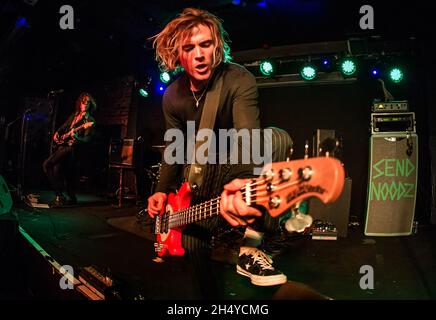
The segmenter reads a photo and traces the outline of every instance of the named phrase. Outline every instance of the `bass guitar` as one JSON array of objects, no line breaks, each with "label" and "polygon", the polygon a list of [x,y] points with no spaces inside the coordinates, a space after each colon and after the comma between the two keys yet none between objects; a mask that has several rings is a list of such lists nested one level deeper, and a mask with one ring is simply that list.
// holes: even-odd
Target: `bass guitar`
[{"label": "bass guitar", "polygon": [[[260,205],[266,208],[269,214],[273,217],[279,216],[292,206],[309,197],[317,197],[326,204],[336,201],[342,192],[345,176],[344,170],[341,162],[335,158],[327,157],[319,157],[283,162],[279,162],[266,165],[259,177],[253,179],[241,189],[242,196],[247,205]],[[220,197],[192,206],[190,206],[192,195],[189,184],[185,182],[176,194],[170,192],[165,209],[155,219],[155,231],[156,237],[155,250],[159,257],[166,255],[184,256],[185,250],[182,246],[182,238],[183,228],[189,224],[219,215],[220,211]]]}]

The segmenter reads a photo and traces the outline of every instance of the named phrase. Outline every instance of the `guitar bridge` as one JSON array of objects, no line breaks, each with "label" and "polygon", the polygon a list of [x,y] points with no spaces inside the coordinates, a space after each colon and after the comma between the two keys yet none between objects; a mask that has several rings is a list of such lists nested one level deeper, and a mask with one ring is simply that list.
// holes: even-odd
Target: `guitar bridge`
[{"label": "guitar bridge", "polygon": [[249,206],[251,205],[251,187],[250,183],[246,183],[245,188],[245,201],[248,207]]},{"label": "guitar bridge", "polygon": [[155,234],[160,234],[160,222],[161,220],[159,214],[157,217],[156,215],[155,226]]}]

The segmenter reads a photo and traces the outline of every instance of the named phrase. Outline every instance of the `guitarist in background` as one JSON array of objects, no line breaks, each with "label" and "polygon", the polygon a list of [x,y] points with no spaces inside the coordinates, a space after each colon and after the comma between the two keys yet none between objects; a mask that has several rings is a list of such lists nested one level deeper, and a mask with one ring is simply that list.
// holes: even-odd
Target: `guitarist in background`
[{"label": "guitarist in background", "polygon": [[[91,115],[96,109],[96,103],[92,96],[88,93],[82,92],[76,100],[75,107],[75,111],[67,120],[56,132],[53,137],[53,148],[54,152],[43,162],[43,169],[55,193],[55,198],[50,204],[51,207],[60,207],[64,205],[72,205],[77,204],[77,199],[74,190],[74,171],[75,156],[81,146],[89,141],[92,136],[93,130],[95,126],[95,120]],[[65,192],[69,198],[65,198],[64,193]]]},{"label": "guitarist in background", "polygon": [[[227,34],[222,27],[221,21],[211,13],[199,9],[187,8],[177,17],[168,23],[164,29],[154,37],[154,46],[156,50],[156,58],[163,70],[172,71],[183,68],[185,72],[168,87],[163,97],[163,109],[167,130],[175,128],[182,130],[186,134],[186,121],[195,121],[197,131],[199,124],[207,92],[218,78],[222,76],[223,82],[214,129],[256,129],[260,128],[257,85],[254,76],[242,66],[231,62],[230,48],[227,42]],[[236,269],[239,274],[249,277],[254,284],[264,286],[280,285],[286,282],[287,278],[282,272],[274,268],[270,257],[258,248],[263,239],[262,212],[245,204],[239,191],[253,175],[253,166],[240,164],[229,165],[209,164],[204,175],[203,184],[193,197],[193,202],[200,202],[221,195],[220,212],[219,218],[223,218],[233,227],[245,227],[244,241],[239,253]],[[148,200],[148,213],[152,217],[160,213],[166,204],[168,193],[175,191],[188,176],[189,165],[168,164],[163,160],[160,179],[155,192]],[[273,130],[272,147],[273,161],[285,161],[292,144],[290,136],[281,129]],[[183,245],[191,254],[199,245],[192,242],[186,243],[186,231],[183,238]],[[219,225],[219,221],[210,222],[202,226],[211,231]]]}]

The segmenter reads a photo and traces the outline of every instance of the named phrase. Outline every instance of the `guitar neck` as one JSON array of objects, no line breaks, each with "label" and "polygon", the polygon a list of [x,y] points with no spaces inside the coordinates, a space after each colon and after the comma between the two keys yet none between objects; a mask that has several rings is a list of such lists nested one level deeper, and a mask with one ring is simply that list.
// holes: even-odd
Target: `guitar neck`
[{"label": "guitar neck", "polygon": [[220,197],[218,197],[208,201],[195,205],[175,213],[171,214],[169,217],[168,227],[173,228],[186,225],[213,217],[219,215],[220,209]]},{"label": "guitar neck", "polygon": [[73,128],[66,133],[62,135],[61,139],[60,139],[61,141],[66,139],[70,137],[71,135],[71,133],[75,133],[83,128],[86,128],[87,124],[86,122],[85,124],[83,124],[77,127]]},{"label": "guitar neck", "polygon": [[[213,217],[219,215],[220,211],[220,201],[221,197],[217,197],[208,201],[192,206],[180,211],[175,212],[171,214],[166,218],[164,223],[167,224],[168,228],[173,228],[186,225]],[[252,190],[249,184],[239,190],[242,192],[242,198],[248,205],[256,203],[256,192]],[[256,180],[252,180],[253,182]]]},{"label": "guitar neck", "polygon": [[85,127],[86,124],[83,124],[79,126],[71,129],[72,132],[75,133]]},{"label": "guitar neck", "polygon": [[[265,166],[261,175],[245,185],[241,190],[242,197],[247,206],[259,205],[267,209],[268,213],[271,217],[277,217],[293,206],[307,198],[316,197],[326,204],[336,201],[341,194],[344,185],[345,175],[342,163],[338,159],[327,157],[320,157],[273,163]],[[220,211],[220,196],[197,205],[172,213],[164,213],[162,220],[156,219],[156,230],[162,230],[182,226],[218,215]],[[190,191],[188,187],[182,187],[180,191],[181,198]],[[179,199],[176,203],[187,203]]]}]

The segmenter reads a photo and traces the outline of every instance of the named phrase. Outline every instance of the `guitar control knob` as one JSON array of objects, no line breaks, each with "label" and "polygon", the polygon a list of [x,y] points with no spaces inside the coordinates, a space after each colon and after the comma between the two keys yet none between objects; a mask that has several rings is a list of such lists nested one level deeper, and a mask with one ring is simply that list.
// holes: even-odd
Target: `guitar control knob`
[{"label": "guitar control knob", "polygon": [[281,198],[279,196],[275,196],[275,197],[270,198],[269,203],[270,208],[273,209],[278,208],[281,202]]},{"label": "guitar control knob", "polygon": [[286,181],[290,180],[290,179],[292,176],[292,170],[288,168],[283,168],[285,169],[281,169],[279,172],[280,177],[282,181]]},{"label": "guitar control knob", "polygon": [[312,168],[308,166],[307,166],[303,168],[300,168],[298,173],[301,180],[303,181],[307,181],[311,179],[313,172]]},{"label": "guitar control knob", "polygon": [[274,176],[274,171],[271,169],[270,169],[263,174],[265,175],[263,175],[266,181],[272,181]]}]

